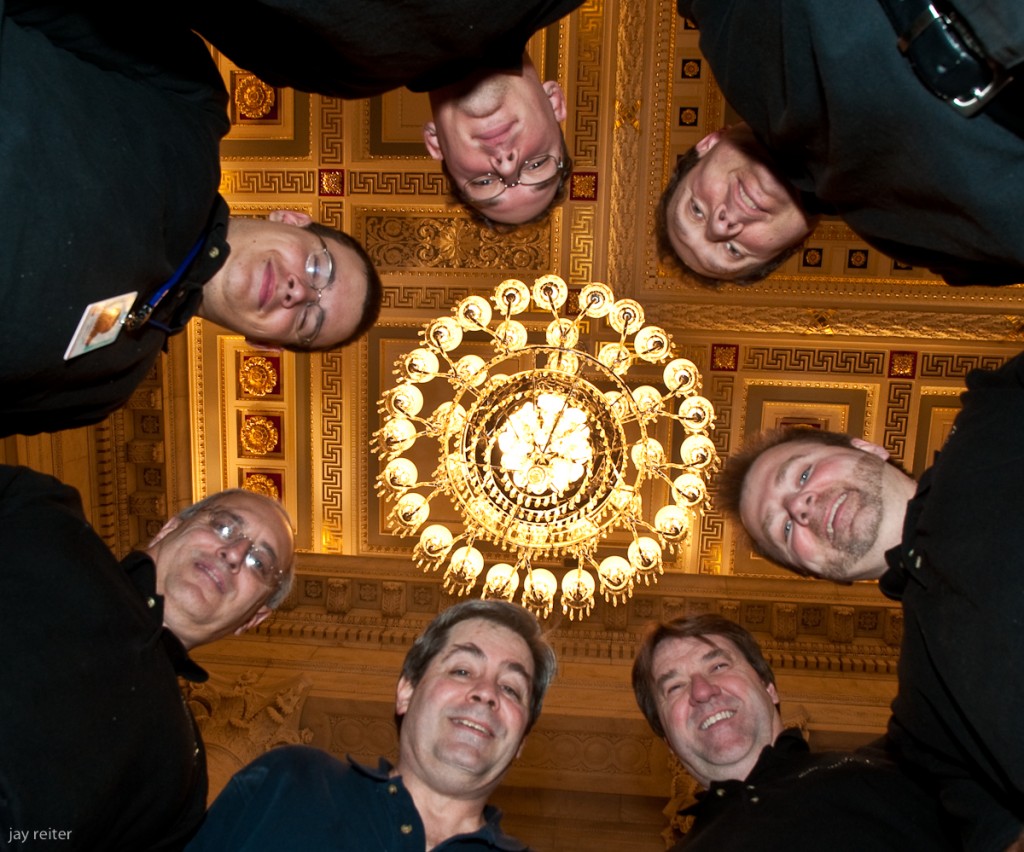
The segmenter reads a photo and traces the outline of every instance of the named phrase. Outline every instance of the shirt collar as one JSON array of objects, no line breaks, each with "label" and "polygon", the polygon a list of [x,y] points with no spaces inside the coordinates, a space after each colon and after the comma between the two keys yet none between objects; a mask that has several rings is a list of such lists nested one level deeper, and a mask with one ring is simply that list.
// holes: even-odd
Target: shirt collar
[{"label": "shirt collar", "polygon": [[209,677],[208,673],[191,659],[181,641],[163,625],[164,598],[156,592],[156,567],[151,557],[142,551],[133,551],[121,561],[121,566],[130,582],[139,595],[156,629],[152,640],[161,642],[176,673],[187,680],[199,683],[205,682]]}]

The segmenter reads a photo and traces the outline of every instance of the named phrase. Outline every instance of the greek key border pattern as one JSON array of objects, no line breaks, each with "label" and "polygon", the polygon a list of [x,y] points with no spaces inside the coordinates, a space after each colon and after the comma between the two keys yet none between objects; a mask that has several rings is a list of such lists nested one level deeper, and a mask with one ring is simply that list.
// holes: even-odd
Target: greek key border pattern
[{"label": "greek key border pattern", "polygon": [[571,216],[569,262],[569,281],[573,284],[589,283],[593,280],[594,270],[594,235],[596,228],[594,207],[587,206],[574,208]]},{"label": "greek key border pattern", "polygon": [[919,373],[920,379],[934,379],[938,378],[962,380],[971,369],[996,369],[1006,360],[1000,356],[992,356],[958,353],[947,353],[927,352],[922,354]]},{"label": "greek key border pattern", "polygon": [[885,374],[886,352],[880,350],[871,351],[801,348],[788,349],[775,346],[748,346],[742,348],[742,358],[743,368],[748,370],[834,374],[839,375],[865,375],[880,376]]},{"label": "greek key border pattern", "polygon": [[443,174],[436,172],[385,172],[351,171],[347,173],[348,181],[347,191],[349,195],[394,195],[447,197],[448,193],[448,182]]},{"label": "greek key border pattern", "polygon": [[343,433],[344,411],[342,385],[343,381],[344,358],[341,352],[321,352],[321,409],[319,421],[320,469],[322,480],[318,504],[313,506],[312,512],[319,512],[322,523],[336,530],[342,530],[344,474],[344,448]]},{"label": "greek key border pattern", "polygon": [[579,9],[577,21],[579,25],[577,39],[578,49],[576,67],[576,105],[573,114],[572,148],[576,167],[597,168],[599,161],[600,126],[599,122],[600,100],[600,71],[602,55],[602,28],[604,13],[604,0],[590,0]]},{"label": "greek key border pattern", "polygon": [[889,387],[884,418],[883,445],[891,454],[895,460],[906,466],[907,461],[906,454],[913,389],[913,382],[892,382]]},{"label": "greek key border pattern", "polygon": [[251,170],[225,169],[222,174],[220,192],[225,195],[234,194],[306,194],[315,195],[317,191],[317,173],[315,169],[292,170]]},{"label": "greek key border pattern", "polygon": [[344,129],[343,111],[344,102],[341,98],[321,97],[319,103],[320,130],[319,137],[319,166],[345,166],[343,131]]}]

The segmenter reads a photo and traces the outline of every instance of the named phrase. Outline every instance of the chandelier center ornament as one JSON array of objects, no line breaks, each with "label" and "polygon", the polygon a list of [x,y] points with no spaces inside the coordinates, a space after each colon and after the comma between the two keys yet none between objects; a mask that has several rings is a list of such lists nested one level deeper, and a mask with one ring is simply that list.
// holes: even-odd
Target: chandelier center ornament
[{"label": "chandelier center ornament", "polygon": [[[598,592],[613,606],[627,601],[637,583],[655,582],[688,534],[693,514],[707,509],[707,478],[718,462],[709,433],[715,419],[712,404],[700,395],[700,375],[692,361],[673,356],[670,334],[645,322],[644,309],[632,299],[616,300],[610,287],[597,282],[582,286],[572,310],[569,289],[559,276],[545,274],[530,286],[513,278],[498,284],[490,301],[476,294],[459,301],[451,315],[429,321],[421,332],[422,344],[396,360],[397,383],[381,399],[382,425],[372,440],[383,467],[377,479],[379,493],[394,504],[386,523],[397,535],[419,535],[413,558],[427,570],[444,570],[444,587],[455,594],[469,594],[483,575],[482,596],[513,600],[522,586],[520,602],[543,618],[550,614],[560,584],[550,568],[569,565],[561,579],[561,607],[572,620],[590,615]],[[436,500],[452,504],[460,523],[428,523]],[[420,475],[421,468],[434,470],[428,479]]]}]

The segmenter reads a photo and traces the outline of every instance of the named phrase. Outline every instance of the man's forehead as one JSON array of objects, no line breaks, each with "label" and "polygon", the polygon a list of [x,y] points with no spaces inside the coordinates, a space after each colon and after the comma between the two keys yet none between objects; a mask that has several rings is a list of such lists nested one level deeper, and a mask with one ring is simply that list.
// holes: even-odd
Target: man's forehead
[{"label": "man's forehead", "polygon": [[[444,647],[437,657],[441,659],[463,652],[476,656],[485,657],[506,666],[512,666],[523,669],[531,678],[533,673],[533,660],[528,645],[521,635],[505,625],[482,618],[470,618],[456,623],[450,630]],[[499,633],[496,643],[486,642],[485,636]],[[483,645],[476,640],[483,639]]]},{"label": "man's forehead", "polygon": [[281,510],[256,495],[239,493],[226,495],[209,506],[212,511],[226,512],[240,518],[250,535],[271,536],[290,547],[292,540],[291,530]]},{"label": "man's forehead", "polygon": [[656,649],[653,668],[656,675],[669,671],[685,661],[702,660],[721,655],[732,657],[737,656],[738,650],[728,638],[715,634],[703,634],[696,636],[673,636],[662,641]]}]

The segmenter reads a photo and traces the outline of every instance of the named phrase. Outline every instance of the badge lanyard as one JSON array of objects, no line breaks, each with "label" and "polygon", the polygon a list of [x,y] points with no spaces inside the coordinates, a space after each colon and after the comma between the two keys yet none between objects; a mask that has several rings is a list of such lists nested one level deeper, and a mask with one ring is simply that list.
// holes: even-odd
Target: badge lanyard
[{"label": "badge lanyard", "polygon": [[172,275],[151,297],[147,303],[141,307],[128,313],[122,323],[124,327],[131,331],[138,329],[148,321],[154,310],[169,291],[173,287],[178,283],[201,249],[205,241],[205,234],[198,239],[185,258]]}]

